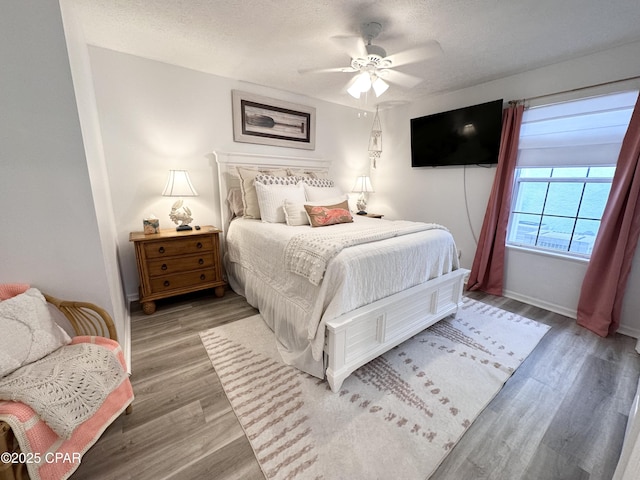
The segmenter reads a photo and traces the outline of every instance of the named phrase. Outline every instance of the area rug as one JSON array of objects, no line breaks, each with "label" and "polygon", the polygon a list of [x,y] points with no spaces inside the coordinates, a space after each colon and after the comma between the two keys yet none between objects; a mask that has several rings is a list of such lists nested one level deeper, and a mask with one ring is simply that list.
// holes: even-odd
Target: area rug
[{"label": "area rug", "polygon": [[359,369],[346,379],[338,393],[331,392],[327,383],[282,363],[272,333],[258,315],[200,333],[201,338],[231,404],[250,442],[256,457],[267,479],[422,479],[428,479],[460,438],[548,330],[548,326],[465,297],[463,305],[455,316],[450,316]]}]

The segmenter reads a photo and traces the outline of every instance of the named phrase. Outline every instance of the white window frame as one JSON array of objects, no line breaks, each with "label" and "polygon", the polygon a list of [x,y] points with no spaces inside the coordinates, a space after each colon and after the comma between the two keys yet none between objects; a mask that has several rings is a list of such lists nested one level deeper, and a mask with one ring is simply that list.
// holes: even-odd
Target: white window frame
[{"label": "white window frame", "polygon": [[[568,256],[589,259],[591,254],[570,251],[571,246],[574,238],[576,223],[581,219],[601,222],[601,217],[597,218],[583,217],[579,216],[581,204],[585,189],[587,184],[598,183],[612,183],[612,178],[603,177],[521,177],[520,172],[521,168],[517,167],[514,176],[514,182],[506,242],[506,246],[514,246],[531,250],[538,250]],[[544,206],[540,214],[516,210],[520,187],[524,183],[574,183],[583,184],[580,201],[575,216],[554,215],[554,216],[573,220],[573,228],[565,250],[537,245],[543,218],[545,214]],[[514,224],[513,217],[519,214],[536,215],[540,215],[540,223],[538,226],[536,237],[536,244],[526,243],[514,241],[510,241],[511,235],[518,226]],[[543,167],[546,168],[551,168],[551,176],[554,168],[564,168],[561,166],[556,167]],[[545,205],[548,193],[548,188],[545,197]]]}]

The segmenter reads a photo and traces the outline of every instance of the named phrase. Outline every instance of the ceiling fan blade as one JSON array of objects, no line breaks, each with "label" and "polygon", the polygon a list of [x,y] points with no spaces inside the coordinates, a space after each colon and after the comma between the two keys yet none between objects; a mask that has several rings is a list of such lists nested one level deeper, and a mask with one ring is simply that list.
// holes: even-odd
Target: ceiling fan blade
[{"label": "ceiling fan blade", "polygon": [[359,58],[366,57],[367,53],[364,41],[361,37],[355,36],[334,36],[330,38],[333,43],[344,52],[348,54],[350,58]]},{"label": "ceiling fan blade", "polygon": [[432,40],[423,45],[387,56],[386,59],[391,61],[393,67],[404,65],[406,64],[419,62],[442,54],[443,51],[438,41]]},{"label": "ceiling fan blade", "polygon": [[406,89],[411,89],[415,87],[423,81],[423,79],[418,77],[413,76],[396,70],[390,69],[379,70],[378,75],[386,81],[397,84]]},{"label": "ceiling fan blade", "polygon": [[336,67],[334,68],[318,68],[298,69],[298,73],[302,74],[315,73],[352,73],[358,71],[351,67]]}]

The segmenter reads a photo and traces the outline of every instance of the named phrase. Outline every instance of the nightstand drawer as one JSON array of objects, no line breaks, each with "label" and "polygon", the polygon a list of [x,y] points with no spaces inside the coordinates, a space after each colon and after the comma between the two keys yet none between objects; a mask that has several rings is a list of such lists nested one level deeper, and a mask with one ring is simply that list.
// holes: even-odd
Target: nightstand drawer
[{"label": "nightstand drawer", "polygon": [[154,293],[166,292],[179,289],[201,285],[214,282],[216,279],[216,272],[212,269],[205,270],[165,276],[166,277],[158,277],[150,279],[151,292]]},{"label": "nightstand drawer", "polygon": [[193,271],[199,269],[210,268],[215,265],[215,260],[213,251],[208,251],[198,255],[194,255],[157,259],[148,261],[148,271],[150,277],[155,277],[177,273]]},{"label": "nightstand drawer", "polygon": [[211,236],[200,236],[189,238],[150,242],[144,244],[144,250],[146,258],[159,258],[179,255],[183,255],[208,251],[213,251],[213,242]]}]

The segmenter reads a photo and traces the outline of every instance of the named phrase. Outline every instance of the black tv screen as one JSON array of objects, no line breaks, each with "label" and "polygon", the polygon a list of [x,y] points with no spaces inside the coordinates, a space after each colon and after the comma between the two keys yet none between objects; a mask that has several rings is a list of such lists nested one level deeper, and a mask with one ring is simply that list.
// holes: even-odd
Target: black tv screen
[{"label": "black tv screen", "polygon": [[417,118],[411,119],[411,157],[412,167],[466,165],[484,165],[497,163],[501,135],[503,100],[501,99],[481,104]]}]

